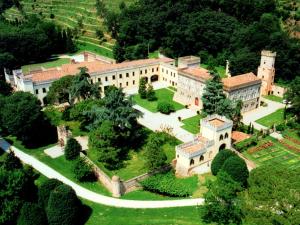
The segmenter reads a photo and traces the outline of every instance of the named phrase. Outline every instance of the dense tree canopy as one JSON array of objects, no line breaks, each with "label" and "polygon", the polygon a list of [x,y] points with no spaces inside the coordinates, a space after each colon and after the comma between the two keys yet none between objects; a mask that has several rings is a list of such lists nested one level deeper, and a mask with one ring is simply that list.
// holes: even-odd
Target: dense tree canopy
[{"label": "dense tree canopy", "polygon": [[[45,22],[33,16],[34,17],[29,17],[24,21],[17,24],[9,23],[4,20],[0,20],[0,70],[2,74],[4,67],[12,69],[20,67],[22,65],[47,59],[54,53],[62,53],[68,51],[73,51],[75,48],[71,38],[71,33],[67,33],[59,28],[51,22]],[[8,0],[2,0],[0,3],[0,11],[1,9],[1,2],[8,2]]]},{"label": "dense tree canopy", "polygon": [[249,179],[249,187],[242,192],[240,197],[242,209],[245,218],[243,222],[246,224],[293,224],[300,219],[300,195],[299,168],[295,169],[291,169],[277,165],[278,166],[270,165],[268,166],[261,166],[251,171]]},{"label": "dense tree canopy", "polygon": [[204,208],[204,212],[202,217],[205,222],[214,222],[218,224],[241,224],[241,216],[242,216],[239,204],[237,197],[238,194],[242,189],[239,183],[234,181],[226,172],[220,171],[217,176],[217,180],[212,183],[209,183],[208,188],[208,192],[204,194],[205,199]]},{"label": "dense tree canopy", "polygon": [[292,111],[296,116],[299,122],[300,120],[300,76],[298,76],[292,81],[288,88],[288,90],[285,96],[287,100],[287,101],[291,103],[291,106],[290,111]]},{"label": "dense tree canopy", "polygon": [[217,175],[218,173],[221,169],[225,161],[229,158],[236,155],[235,153],[230,150],[226,149],[221,151],[220,151],[214,158],[211,165],[211,170],[213,175]]},{"label": "dense tree canopy", "polygon": [[47,218],[45,212],[39,205],[35,203],[31,203],[27,202],[28,203],[24,203],[21,209],[19,217],[17,223],[17,225],[38,225],[36,224],[43,225],[47,225]]},{"label": "dense tree canopy", "polygon": [[49,179],[42,183],[38,191],[38,202],[41,207],[46,208],[48,204],[49,197],[52,190],[53,190],[57,187],[63,184],[62,182],[56,179]]},{"label": "dense tree canopy", "polygon": [[[267,1],[255,0],[248,1],[240,0],[174,0],[159,0],[155,1],[143,0],[139,0],[127,7],[122,7],[120,15],[106,11],[106,23],[109,29],[117,40],[116,46],[114,50],[115,56],[118,61],[135,58],[146,58],[148,46],[151,52],[158,49],[169,56],[176,57],[185,55],[196,54],[210,56],[214,57],[216,65],[225,65],[225,60],[230,58],[232,74],[234,75],[249,72],[256,72],[259,63],[260,53],[262,49],[269,49],[277,52],[276,65],[277,74],[276,79],[290,80],[300,73],[300,65],[299,42],[287,36],[280,25],[280,21],[282,14],[276,6],[276,0],[265,0]],[[202,59],[206,63],[209,56]]]},{"label": "dense tree canopy", "polygon": [[12,89],[11,85],[2,80],[0,80],[0,95],[2,95],[7,96],[11,94],[13,89]]},{"label": "dense tree canopy", "polygon": [[45,118],[43,114],[40,101],[33,95],[27,92],[15,92],[15,93],[3,99],[2,108],[0,112],[1,128],[10,134],[15,136],[25,144],[29,146],[38,145],[42,143],[48,143],[55,140],[56,136],[53,132],[53,128],[50,124]]}]

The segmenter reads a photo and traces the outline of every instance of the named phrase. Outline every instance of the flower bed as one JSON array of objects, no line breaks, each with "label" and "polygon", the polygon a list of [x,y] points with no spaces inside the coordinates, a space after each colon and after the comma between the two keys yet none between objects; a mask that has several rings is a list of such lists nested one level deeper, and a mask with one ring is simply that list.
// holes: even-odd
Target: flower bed
[{"label": "flower bed", "polygon": [[284,141],[285,140],[279,140],[280,143],[285,147],[290,150],[295,151],[295,152],[300,153],[300,149],[294,146],[292,146]]},{"label": "flower bed", "polygon": [[274,146],[274,144],[270,141],[267,142],[256,147],[254,147],[250,149],[249,149],[248,153],[251,154],[252,154],[259,151],[264,150],[267,148]]}]

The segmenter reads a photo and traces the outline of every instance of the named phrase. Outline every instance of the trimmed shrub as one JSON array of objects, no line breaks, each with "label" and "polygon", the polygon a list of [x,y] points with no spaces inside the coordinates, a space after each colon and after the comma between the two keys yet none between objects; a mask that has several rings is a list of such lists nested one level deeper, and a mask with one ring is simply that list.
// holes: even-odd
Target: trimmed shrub
[{"label": "trimmed shrub", "polygon": [[22,207],[21,209],[17,223],[17,225],[47,225],[47,218],[44,209],[40,208],[41,207],[37,204],[33,203],[25,202]]},{"label": "trimmed shrub", "polygon": [[79,157],[80,155],[81,150],[82,152],[82,148],[81,146],[76,139],[72,138],[70,138],[67,142],[66,146],[64,151],[65,157],[67,160],[73,160]]},{"label": "trimmed shrub", "polygon": [[49,197],[52,190],[53,190],[57,187],[63,184],[62,182],[56,179],[48,179],[50,180],[46,180],[40,187],[38,191],[38,201],[40,206],[44,208],[46,208],[48,204]]},{"label": "trimmed shrub", "polygon": [[247,166],[244,160],[237,156],[232,156],[225,161],[221,169],[223,171],[227,173],[231,176],[234,181],[239,182],[242,186],[246,187],[247,185],[247,180],[249,176],[249,172],[247,168]]},{"label": "trimmed shrub", "polygon": [[91,181],[95,180],[95,175],[92,169],[92,167],[86,160],[82,158],[78,158],[74,164],[73,168],[73,172],[76,179],[81,182],[87,181]]},{"label": "trimmed shrub", "polygon": [[285,129],[285,125],[283,124],[278,124],[280,125],[276,125],[276,130],[279,131],[284,131]]},{"label": "trimmed shrub", "polygon": [[215,157],[212,162],[211,167],[211,171],[213,175],[217,175],[217,174],[222,167],[225,161],[226,160],[231,157],[236,155],[235,153],[230,150],[226,149],[221,151],[215,156]]},{"label": "trimmed shrub", "polygon": [[139,87],[138,92],[140,96],[142,99],[146,99],[147,97],[147,91],[146,86],[147,82],[145,77],[142,77],[139,82]]},{"label": "trimmed shrub", "polygon": [[153,101],[157,100],[157,98],[154,90],[152,85],[150,84],[149,83],[147,90],[147,100],[149,101]]},{"label": "trimmed shrub", "polygon": [[51,193],[49,198],[48,205],[46,211],[49,225],[74,225],[78,224],[79,216],[79,211],[81,204],[80,200],[78,199],[74,190],[69,186],[63,184],[55,188]]},{"label": "trimmed shrub", "polygon": [[175,111],[174,106],[168,102],[164,101],[160,101],[159,103],[158,101],[157,110],[160,112],[164,114],[170,114],[170,113]]},{"label": "trimmed shrub", "polygon": [[141,184],[145,190],[156,193],[168,196],[177,197],[184,197],[191,196],[193,193],[197,188],[197,177],[192,177],[184,179],[180,179],[176,178],[172,172],[169,172],[165,174],[158,174],[150,177],[142,181],[141,180]]}]

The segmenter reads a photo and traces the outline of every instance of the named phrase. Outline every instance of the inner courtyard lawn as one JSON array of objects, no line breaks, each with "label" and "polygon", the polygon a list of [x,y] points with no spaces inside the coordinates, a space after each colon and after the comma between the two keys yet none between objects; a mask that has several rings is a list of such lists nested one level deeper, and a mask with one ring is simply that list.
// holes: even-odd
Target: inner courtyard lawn
[{"label": "inner courtyard lawn", "polygon": [[277,102],[282,103],[283,99],[283,98],[273,95],[269,95],[267,96],[263,96],[263,98],[273,101]]},{"label": "inner courtyard lawn", "polygon": [[21,68],[23,71],[23,73],[27,73],[31,71],[29,70],[39,69],[40,67],[49,68],[60,66],[64,64],[68,64],[70,63],[70,59],[68,58],[57,58],[55,59],[51,59],[47,62],[34,64],[26,65],[22,66]]},{"label": "inner courtyard lawn", "polygon": [[149,224],[166,225],[172,224],[181,225],[200,225],[207,224],[201,221],[202,207],[180,207],[172,208],[150,209],[136,209],[118,208],[110,207],[98,204],[82,199],[83,204],[87,205],[91,209],[91,214],[86,224],[87,225],[93,225],[97,224],[108,225],[120,225],[124,224],[129,225],[139,225],[144,224],[151,225]]},{"label": "inner courtyard lawn", "polygon": [[163,89],[161,89],[155,90],[155,95],[156,93],[157,100],[153,101],[149,101],[146,99],[141,99],[139,95],[133,95],[133,99],[135,103],[148,110],[154,113],[157,112],[158,112],[157,107],[158,102],[161,101],[165,101],[171,103],[174,107],[175,111],[179,110],[184,108],[185,107],[181,104],[174,101],[173,100],[174,92],[165,88]]},{"label": "inner courtyard lawn", "polygon": [[201,115],[196,115],[196,116],[182,120],[182,122],[184,125],[180,127],[188,131],[193,134],[198,134],[200,131],[200,120],[204,117]]},{"label": "inner courtyard lawn", "polygon": [[266,127],[270,127],[274,125],[274,124],[277,125],[284,122],[284,109],[280,109],[276,111],[275,112],[268,115],[255,121],[256,122]]}]

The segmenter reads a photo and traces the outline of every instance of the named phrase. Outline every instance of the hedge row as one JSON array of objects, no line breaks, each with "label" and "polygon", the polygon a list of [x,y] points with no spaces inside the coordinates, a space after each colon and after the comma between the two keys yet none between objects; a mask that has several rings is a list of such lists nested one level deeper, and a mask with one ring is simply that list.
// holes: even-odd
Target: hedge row
[{"label": "hedge row", "polygon": [[[194,190],[197,186],[197,178],[194,183],[194,178],[194,177],[183,179],[177,179],[172,172],[169,172],[165,174],[158,174],[148,178],[141,182],[141,184],[145,190],[156,193],[168,196],[175,197],[187,197],[192,195],[194,191]],[[195,182],[195,185],[191,184],[192,181],[194,184]],[[189,180],[186,179],[191,179]]]}]

